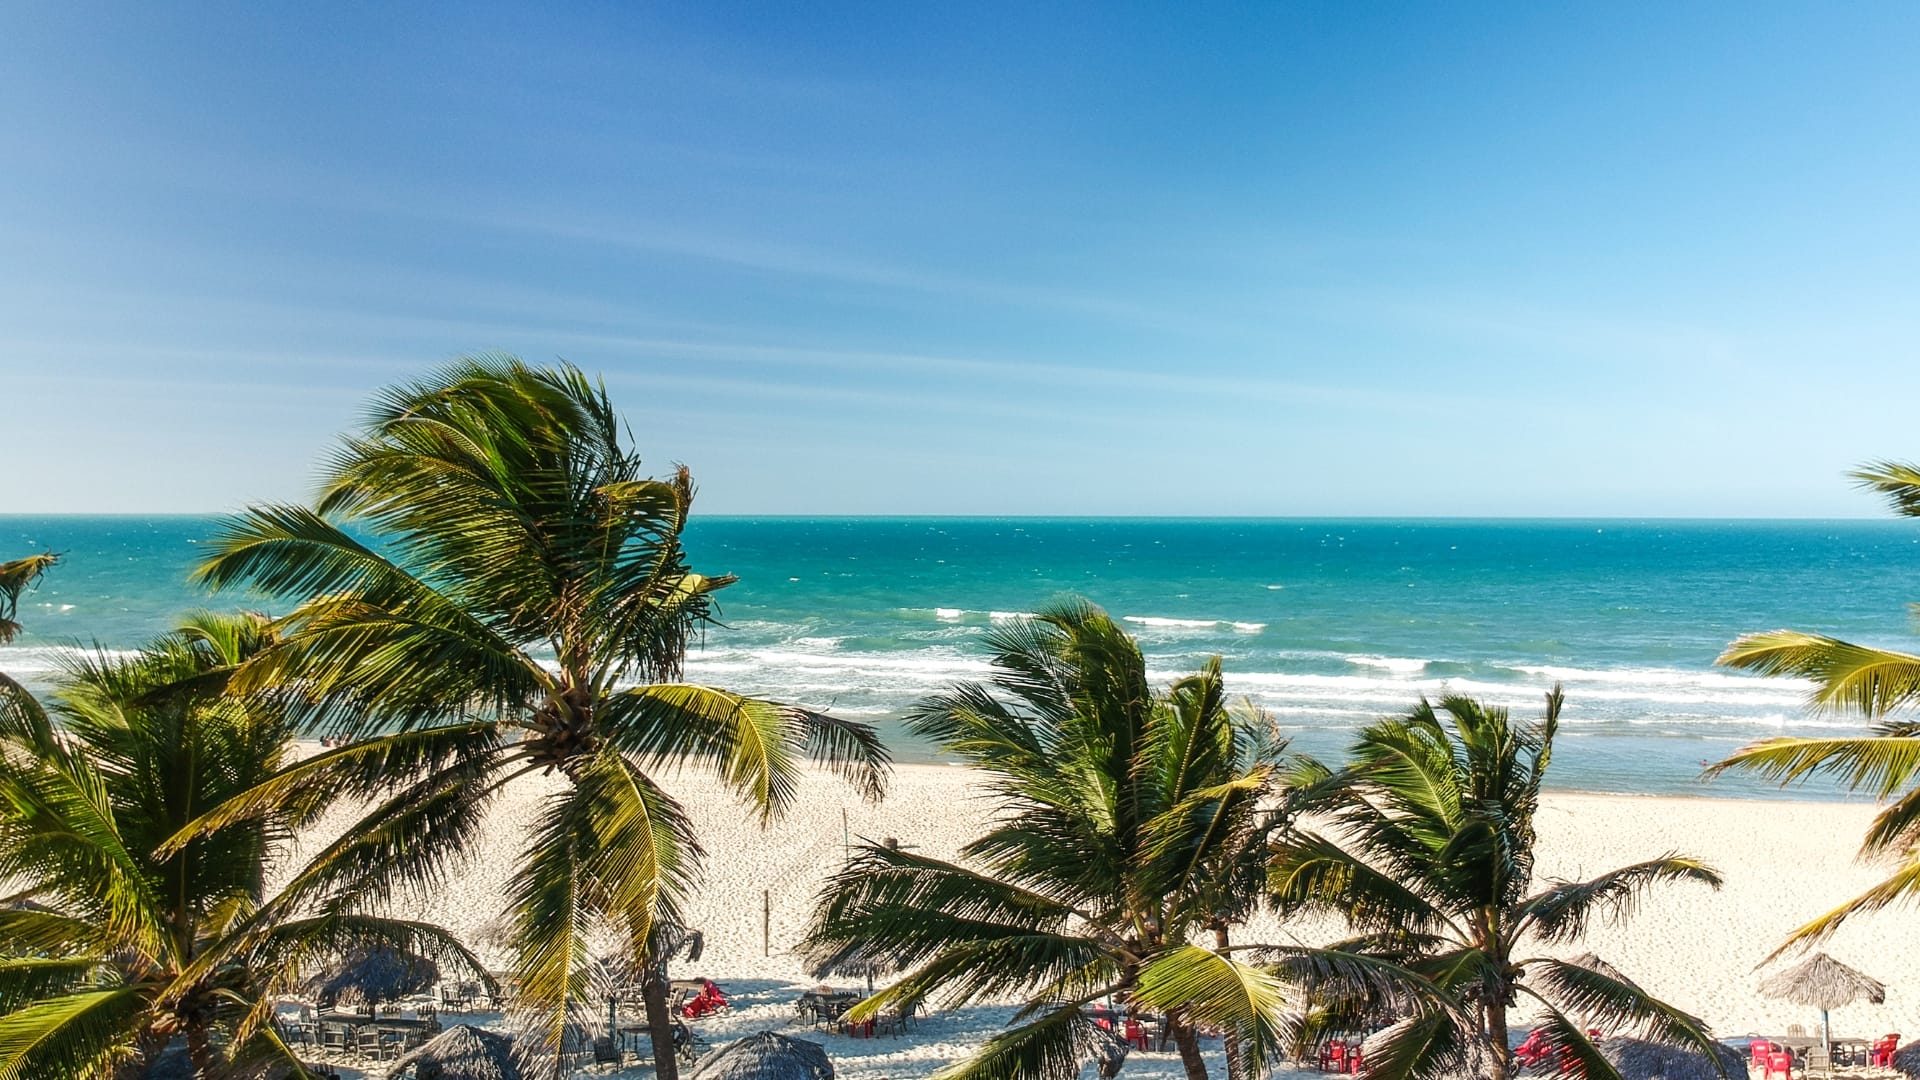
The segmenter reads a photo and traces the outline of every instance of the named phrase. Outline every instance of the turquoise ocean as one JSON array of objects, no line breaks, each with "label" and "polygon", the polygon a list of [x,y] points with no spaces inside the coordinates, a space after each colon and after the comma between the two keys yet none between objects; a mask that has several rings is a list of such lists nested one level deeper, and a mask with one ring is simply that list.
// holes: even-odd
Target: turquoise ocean
[{"label": "turquoise ocean", "polygon": [[[1860,720],[1808,714],[1802,684],[1715,669],[1712,658],[1738,633],[1789,626],[1909,650],[1916,646],[1906,601],[1920,599],[1920,522],[1859,521],[757,518],[704,517],[689,527],[687,543],[697,569],[741,577],[722,597],[722,625],[709,630],[690,658],[688,677],[877,722],[905,761],[933,758],[905,737],[895,718],[916,697],[986,672],[982,639],[992,626],[1069,592],[1101,604],[1137,635],[1155,677],[1170,678],[1217,654],[1224,657],[1230,690],[1269,711],[1299,748],[1337,759],[1358,725],[1451,690],[1537,713],[1545,689],[1562,682],[1569,698],[1552,772],[1557,787],[1590,791],[1768,796],[1774,791],[1738,778],[1700,782],[1700,766],[1759,736],[1859,732]],[[193,607],[270,607],[250,596],[204,596],[185,580],[217,520],[194,517],[0,517],[0,561],[49,548],[64,560],[20,606],[27,633],[0,653],[0,670],[44,688],[62,650],[81,643],[128,649]],[[1792,794],[1833,798],[1832,787],[1812,786]]]}]

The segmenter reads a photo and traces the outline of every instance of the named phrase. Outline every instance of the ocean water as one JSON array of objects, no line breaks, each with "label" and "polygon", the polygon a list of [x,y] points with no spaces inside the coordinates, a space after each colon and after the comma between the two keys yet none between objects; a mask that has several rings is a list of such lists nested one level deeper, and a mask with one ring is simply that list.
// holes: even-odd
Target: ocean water
[{"label": "ocean water", "polygon": [[[1444,691],[1466,692],[1532,716],[1555,681],[1569,697],[1551,774],[1555,787],[1593,791],[1768,796],[1773,790],[1736,777],[1701,783],[1700,766],[1759,736],[1861,731],[1860,720],[1807,713],[1804,684],[1714,669],[1712,659],[1738,633],[1787,626],[1911,650],[1917,645],[1905,603],[1920,599],[1920,524],[1908,521],[933,519],[706,518],[691,525],[687,541],[696,568],[743,579],[722,596],[722,619],[690,657],[689,677],[875,721],[907,761],[932,757],[903,734],[895,718],[915,698],[987,671],[981,639],[991,626],[1068,592],[1101,604],[1137,635],[1155,677],[1172,678],[1216,654],[1224,657],[1230,690],[1269,710],[1299,748],[1338,759],[1358,726]],[[256,598],[202,596],[185,583],[212,518],[0,517],[0,561],[51,547],[66,559],[20,607],[28,633],[0,653],[0,669],[44,685],[60,649],[81,641],[129,648],[192,606],[262,606]],[[1793,794],[1831,798],[1834,788],[1814,785]]]}]

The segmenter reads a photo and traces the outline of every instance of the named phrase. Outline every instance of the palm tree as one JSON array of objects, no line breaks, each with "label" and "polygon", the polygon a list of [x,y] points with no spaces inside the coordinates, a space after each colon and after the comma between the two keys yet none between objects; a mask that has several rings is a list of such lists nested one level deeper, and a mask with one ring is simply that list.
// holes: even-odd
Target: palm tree
[{"label": "palm tree", "polygon": [[15,619],[19,597],[34,585],[45,572],[58,562],[59,556],[51,551],[0,564],[0,645],[10,643],[22,628]]},{"label": "palm tree", "polygon": [[1435,1078],[1477,1067],[1502,1080],[1508,1076],[1508,1012],[1523,996],[1545,1013],[1541,1028],[1580,1062],[1586,1077],[1619,1080],[1571,1014],[1608,1028],[1706,1047],[1711,1043],[1700,1022],[1608,973],[1568,962],[1517,955],[1525,945],[1576,942],[1595,917],[1625,918],[1651,886],[1690,880],[1718,887],[1720,878],[1699,861],[1670,854],[1579,882],[1551,880],[1536,890],[1534,879],[1534,820],[1563,701],[1556,686],[1540,723],[1513,723],[1506,712],[1457,695],[1441,699],[1439,711],[1424,700],[1405,717],[1377,722],[1359,734],[1350,764],[1323,803],[1325,830],[1299,829],[1281,840],[1271,866],[1271,884],[1285,905],[1341,913],[1358,934],[1335,948],[1393,958],[1454,998],[1457,1008],[1395,1026],[1368,1058],[1370,1076]]},{"label": "palm tree", "polygon": [[[1920,895],[1920,753],[1920,721],[1888,718],[1895,712],[1920,705],[1920,655],[1858,645],[1822,635],[1786,630],[1742,635],[1716,661],[1733,668],[1812,680],[1810,704],[1817,712],[1854,712],[1872,721],[1867,735],[1837,738],[1775,737],[1752,743],[1709,769],[1709,775],[1736,770],[1754,772],[1783,785],[1820,776],[1834,776],[1852,790],[1868,790],[1882,801],[1891,800],[1871,825],[1861,848],[1862,859],[1898,858],[1896,872],[1870,889],[1797,929],[1774,955],[1796,946],[1809,946],[1838,929],[1850,917]],[[1920,518],[1920,465],[1883,462],[1866,466],[1851,475],[1863,486],[1887,497],[1897,515]]]},{"label": "palm tree", "polygon": [[964,684],[916,705],[905,721],[916,734],[983,771],[998,815],[994,827],[950,862],[888,846],[861,844],[822,892],[805,943],[816,966],[906,971],[906,975],[855,1007],[853,1019],[913,1007],[935,994],[954,1004],[1018,995],[1023,1001],[1012,1028],[936,1075],[943,1080],[1066,1080],[1089,1058],[1101,1058],[1110,1077],[1120,1064],[1082,1007],[1103,997],[1170,1011],[1171,1033],[1190,1080],[1207,1077],[1195,1027],[1221,1026],[1238,1036],[1233,1069],[1244,1063],[1252,1076],[1279,1040],[1280,983],[1270,971],[1235,959],[1227,935],[1264,896],[1265,840],[1286,820],[1291,763],[1265,716],[1228,708],[1218,658],[1163,691],[1150,686],[1138,647],[1106,614],[1082,600],[1054,602],[1033,618],[998,626],[988,637],[995,673],[987,684]]},{"label": "palm tree", "polygon": [[[296,795],[313,779],[339,773],[386,780],[383,823],[404,877],[432,879],[474,842],[491,798],[515,777],[542,770],[565,778],[529,835],[509,890],[519,1018],[557,1077],[568,1024],[595,1022],[601,934],[614,933],[632,970],[652,972],[645,946],[655,919],[675,920],[702,856],[685,813],[654,776],[687,763],[713,768],[765,820],[793,803],[806,758],[827,762],[875,798],[883,788],[886,754],[870,727],[679,680],[686,645],[711,619],[714,594],[734,579],[693,572],[680,543],[694,489],[684,467],[664,481],[646,477],[603,387],[572,367],[534,368],[508,356],[461,360],[423,382],[389,389],[376,400],[363,435],[348,438],[328,465],[316,506],[255,506],[227,525],[197,576],[212,587],[247,586],[297,603],[278,623],[281,643],[244,666],[237,679],[247,688],[286,687],[314,705],[308,722],[348,743],[286,770],[204,824]],[[645,998],[660,1078],[677,1078],[664,983],[648,978]]]},{"label": "palm tree", "polygon": [[478,966],[466,951],[437,927],[369,916],[353,840],[331,845],[273,896],[262,888],[267,868],[291,834],[328,804],[328,793],[310,792],[298,807],[236,820],[160,856],[162,843],[198,816],[272,775],[287,760],[294,734],[285,712],[269,699],[244,699],[225,692],[225,674],[272,643],[264,619],[202,615],[132,657],[70,657],[55,705],[60,727],[24,692],[3,690],[10,707],[0,710],[0,878],[20,889],[0,910],[0,1080],[73,1080],[142,1075],[177,1037],[196,1077],[248,1075],[275,1064],[305,1075],[269,1023],[273,1001],[314,961],[356,945],[402,947]]}]

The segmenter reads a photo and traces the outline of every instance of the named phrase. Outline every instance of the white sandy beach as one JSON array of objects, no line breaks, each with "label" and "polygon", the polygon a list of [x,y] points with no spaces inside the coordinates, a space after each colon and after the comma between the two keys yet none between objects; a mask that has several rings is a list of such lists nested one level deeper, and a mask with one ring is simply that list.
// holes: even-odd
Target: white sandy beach
[{"label": "white sandy beach", "polygon": [[[1819,1016],[1758,997],[1755,968],[1791,929],[1872,884],[1877,870],[1857,863],[1853,853],[1873,811],[1861,804],[1556,794],[1543,807],[1538,875],[1574,878],[1671,851],[1704,857],[1726,877],[1722,891],[1679,885],[1662,891],[1625,927],[1602,927],[1565,953],[1593,950],[1665,1000],[1704,1017],[1719,1035],[1784,1031],[1789,1024],[1817,1025]],[[691,906],[692,922],[706,933],[706,954],[698,964],[677,964],[675,977],[708,975],[733,993],[738,1007],[729,1015],[697,1022],[695,1027],[712,1042],[767,1028],[799,1028],[790,1004],[800,989],[813,984],[792,952],[818,887],[843,858],[843,814],[854,837],[892,837],[927,854],[946,857],[981,829],[986,810],[970,772],[954,766],[899,766],[886,801],[870,806],[829,775],[810,776],[795,812],[764,830],[710,779],[689,772],[668,785],[689,807],[709,854],[705,886]],[[1848,927],[1827,946],[1828,951],[1888,983],[1887,1004],[1844,1009],[1834,1016],[1835,1035],[1866,1037],[1920,1029],[1920,915],[1896,910]],[[529,777],[506,792],[482,853],[443,889],[405,901],[407,916],[431,919],[468,935],[499,914],[515,851],[549,781]],[[905,1038],[868,1040],[820,1034],[847,1078],[919,1077],[975,1046],[1010,1015],[1006,1008],[973,1008],[937,1014]],[[1245,940],[1326,940],[1337,928],[1330,925],[1261,926],[1242,932]],[[1178,1075],[1172,1055],[1144,1054],[1129,1062],[1127,1076]],[[763,895],[771,905],[769,941],[762,940]]]}]

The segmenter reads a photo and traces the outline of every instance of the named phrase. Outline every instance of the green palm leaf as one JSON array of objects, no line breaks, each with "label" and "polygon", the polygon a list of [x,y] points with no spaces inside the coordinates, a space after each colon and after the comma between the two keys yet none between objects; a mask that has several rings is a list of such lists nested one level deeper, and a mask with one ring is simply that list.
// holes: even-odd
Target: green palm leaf
[{"label": "green palm leaf", "polygon": [[1715,1042],[1701,1020],[1654,998],[1631,982],[1588,967],[1550,959],[1526,960],[1530,983],[1539,989],[1539,996],[1557,1008],[1587,1018],[1588,1024],[1613,1033],[1631,1033],[1657,1042],[1688,1047],[1714,1057]]},{"label": "green palm leaf", "polygon": [[18,600],[22,594],[32,588],[40,577],[59,561],[59,556],[51,552],[47,552],[0,564],[0,645],[11,643],[22,627],[15,620]]},{"label": "green palm leaf", "polygon": [[133,1044],[133,1028],[146,1003],[139,987],[121,986],[42,999],[0,1016],[0,1080],[89,1080],[103,1073],[110,1064],[127,1059]]},{"label": "green palm leaf", "polygon": [[1899,516],[1920,517],[1920,467],[1910,463],[1884,461],[1864,466],[1849,474],[1861,487],[1878,492],[1887,498],[1894,512]]},{"label": "green palm leaf", "polygon": [[1671,854],[1620,868],[1584,882],[1550,881],[1549,887],[1523,903],[1516,912],[1519,931],[1536,933],[1542,940],[1564,942],[1582,938],[1596,916],[1617,923],[1632,915],[1649,890],[1659,884],[1686,881],[1700,882],[1717,890],[1723,882],[1719,875],[1700,861]]},{"label": "green palm leaf", "polygon": [[991,1037],[976,1053],[935,1071],[929,1080],[1073,1080],[1088,1062],[1124,1057],[1126,1047],[1082,1012],[1078,1001],[1056,1009],[1031,1022]]},{"label": "green palm leaf", "polygon": [[1283,1046],[1285,1001],[1280,980],[1268,971],[1242,963],[1209,950],[1189,945],[1156,954],[1142,968],[1133,999],[1150,1008],[1179,1013],[1195,1024],[1232,1030],[1238,1035],[1241,1058],[1254,1076],[1262,1075],[1266,1061]]},{"label": "green palm leaf", "polygon": [[1784,784],[1822,775],[1832,776],[1851,789],[1866,790],[1884,798],[1912,784],[1920,774],[1920,735],[1879,735],[1844,738],[1812,738],[1782,737],[1762,740],[1744,748],[1708,769],[1708,776],[1729,771],[1749,771]]},{"label": "green palm leaf", "polygon": [[1744,635],[1728,646],[1716,662],[1722,665],[1772,676],[1788,676],[1811,680],[1816,684],[1808,698],[1810,706],[1821,711],[1854,711],[1874,718],[1920,700],[1920,656],[1863,646],[1821,635],[1785,630]]},{"label": "green palm leaf", "polygon": [[1794,949],[1810,947],[1837,932],[1847,920],[1857,915],[1872,913],[1899,903],[1911,903],[1920,896],[1920,858],[1909,852],[1902,864],[1892,874],[1866,891],[1796,929],[1763,963],[1774,959]]}]

